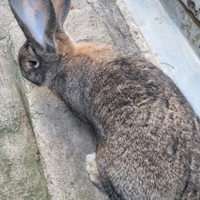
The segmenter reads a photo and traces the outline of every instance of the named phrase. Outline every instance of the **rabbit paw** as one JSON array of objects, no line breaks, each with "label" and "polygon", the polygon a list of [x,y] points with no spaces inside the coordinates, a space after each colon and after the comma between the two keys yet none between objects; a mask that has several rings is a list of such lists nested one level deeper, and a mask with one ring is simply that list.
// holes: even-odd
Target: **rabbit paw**
[{"label": "rabbit paw", "polygon": [[91,181],[97,186],[99,185],[101,181],[100,180],[100,174],[98,169],[97,166],[95,159],[96,157],[96,153],[91,153],[93,154],[88,154],[86,157],[86,163],[87,161],[86,168],[86,169],[88,173],[90,176]]}]

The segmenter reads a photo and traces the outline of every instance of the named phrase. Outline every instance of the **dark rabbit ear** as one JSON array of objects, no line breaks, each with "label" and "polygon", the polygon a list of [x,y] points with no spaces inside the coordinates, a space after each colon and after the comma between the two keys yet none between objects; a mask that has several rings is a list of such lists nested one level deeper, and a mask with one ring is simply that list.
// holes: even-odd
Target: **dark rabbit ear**
[{"label": "dark rabbit ear", "polygon": [[58,27],[61,28],[63,28],[63,24],[67,16],[70,9],[71,4],[71,0],[53,0],[54,7],[56,12],[57,18]]},{"label": "dark rabbit ear", "polygon": [[50,0],[9,0],[9,3],[13,13],[28,41],[35,47],[41,49],[39,50],[44,50],[44,49],[48,52],[55,52],[54,38],[54,34],[56,27],[56,16],[52,1]]}]

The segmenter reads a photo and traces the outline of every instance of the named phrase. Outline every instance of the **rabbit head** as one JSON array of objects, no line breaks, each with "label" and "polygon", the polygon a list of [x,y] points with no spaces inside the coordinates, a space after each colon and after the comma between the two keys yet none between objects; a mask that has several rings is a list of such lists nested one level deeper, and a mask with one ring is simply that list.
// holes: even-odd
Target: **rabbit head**
[{"label": "rabbit head", "polygon": [[70,8],[71,0],[20,0],[8,0],[12,11],[27,40],[20,50],[18,56],[19,64],[21,71],[22,75],[27,79],[33,83],[40,85],[44,84],[48,76],[48,72],[51,68],[56,66],[58,63],[60,53],[57,47],[56,41],[55,39],[56,29],[63,29],[63,24],[66,17],[68,13]]}]

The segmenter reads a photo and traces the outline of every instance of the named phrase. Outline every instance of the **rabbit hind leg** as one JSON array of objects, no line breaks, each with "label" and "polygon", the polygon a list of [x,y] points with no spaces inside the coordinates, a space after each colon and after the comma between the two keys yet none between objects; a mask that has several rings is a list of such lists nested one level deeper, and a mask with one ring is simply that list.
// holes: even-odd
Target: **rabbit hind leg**
[{"label": "rabbit hind leg", "polygon": [[88,154],[86,157],[86,163],[87,161],[86,169],[88,173],[90,176],[90,178],[93,183],[104,196],[105,199],[118,200],[123,200],[125,199],[121,197],[123,196],[120,196],[113,186],[111,181],[110,181],[106,175],[105,171],[101,169],[101,174],[100,174],[95,158],[96,160],[96,153],[91,153],[93,154]]},{"label": "rabbit hind leg", "polygon": [[102,184],[101,182],[99,170],[98,171],[97,165],[95,160],[96,156],[96,153],[91,153],[93,154],[88,154],[86,157],[86,169],[88,173],[90,176],[90,178],[94,185],[100,190],[102,189]]}]

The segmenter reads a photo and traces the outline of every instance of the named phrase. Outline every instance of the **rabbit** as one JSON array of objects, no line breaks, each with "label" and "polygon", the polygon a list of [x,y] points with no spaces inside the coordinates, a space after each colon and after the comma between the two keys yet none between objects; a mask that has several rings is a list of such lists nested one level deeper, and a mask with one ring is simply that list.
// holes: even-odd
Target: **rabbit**
[{"label": "rabbit", "polygon": [[200,199],[200,120],[183,95],[169,77],[164,74],[161,70],[145,59],[113,45],[92,41],[74,42],[64,30],[63,25],[70,8],[71,0],[9,0],[10,7],[27,40],[19,51],[18,59],[21,72],[24,77],[36,85],[47,87],[56,95],[65,102],[72,112],[91,127],[95,135],[96,152],[86,156],[87,163],[86,168],[92,181],[101,192],[107,194],[110,200],[161,200],[165,199],[176,200],[181,199],[195,200]]}]

